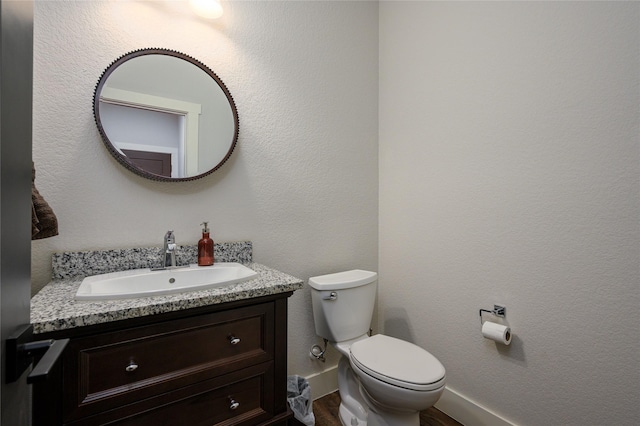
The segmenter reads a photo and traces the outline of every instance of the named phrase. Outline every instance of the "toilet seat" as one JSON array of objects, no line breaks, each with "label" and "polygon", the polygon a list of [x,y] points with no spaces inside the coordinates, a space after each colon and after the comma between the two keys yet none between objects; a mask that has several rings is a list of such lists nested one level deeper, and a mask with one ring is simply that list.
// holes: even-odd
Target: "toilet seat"
[{"label": "toilet seat", "polygon": [[385,383],[407,389],[419,391],[428,391],[440,388],[444,385],[445,377],[445,370],[443,365],[431,354],[418,346],[406,341],[379,334],[353,343],[350,348],[350,360],[361,371]]}]

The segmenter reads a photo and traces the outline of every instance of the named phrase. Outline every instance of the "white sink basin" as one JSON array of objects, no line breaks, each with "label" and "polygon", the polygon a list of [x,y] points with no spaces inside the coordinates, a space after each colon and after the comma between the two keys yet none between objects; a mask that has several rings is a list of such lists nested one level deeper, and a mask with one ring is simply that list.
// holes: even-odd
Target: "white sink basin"
[{"label": "white sink basin", "polygon": [[212,266],[200,267],[192,264],[187,267],[163,270],[140,269],[110,273],[86,277],[82,282],[76,294],[76,300],[98,300],[121,299],[160,295],[213,288],[250,280],[258,276],[255,271],[239,263],[216,263]]}]

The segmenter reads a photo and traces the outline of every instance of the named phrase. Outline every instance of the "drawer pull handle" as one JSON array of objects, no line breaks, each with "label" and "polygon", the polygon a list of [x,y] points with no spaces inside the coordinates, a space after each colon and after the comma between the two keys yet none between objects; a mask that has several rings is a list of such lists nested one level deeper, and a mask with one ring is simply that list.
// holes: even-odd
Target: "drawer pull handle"
[{"label": "drawer pull handle", "polygon": [[234,336],[229,336],[230,343],[233,345],[236,345],[241,342],[240,338],[238,338]]},{"label": "drawer pull handle", "polygon": [[230,400],[230,410],[235,410],[239,408],[240,404],[233,399],[234,398],[229,398]]},{"label": "drawer pull handle", "polygon": [[132,372],[135,371],[138,367],[138,365],[133,362],[132,362],[124,369],[128,372]]}]

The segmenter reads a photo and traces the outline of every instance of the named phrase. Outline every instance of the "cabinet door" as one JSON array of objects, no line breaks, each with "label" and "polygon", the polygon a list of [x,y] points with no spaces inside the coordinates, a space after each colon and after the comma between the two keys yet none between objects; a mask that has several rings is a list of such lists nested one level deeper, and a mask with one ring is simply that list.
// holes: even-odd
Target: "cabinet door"
[{"label": "cabinet door", "polygon": [[274,359],[274,315],[272,302],[203,315],[72,340],[65,359],[65,379],[64,420],[68,422],[147,399]]}]

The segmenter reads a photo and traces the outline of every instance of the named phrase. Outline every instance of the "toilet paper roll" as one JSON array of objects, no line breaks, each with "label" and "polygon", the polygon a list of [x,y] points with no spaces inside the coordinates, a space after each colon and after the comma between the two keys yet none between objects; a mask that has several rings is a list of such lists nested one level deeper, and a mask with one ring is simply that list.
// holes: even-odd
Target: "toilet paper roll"
[{"label": "toilet paper roll", "polygon": [[485,321],[482,326],[482,334],[485,338],[507,345],[511,343],[512,334],[511,333],[510,327],[500,324],[488,321]]}]

